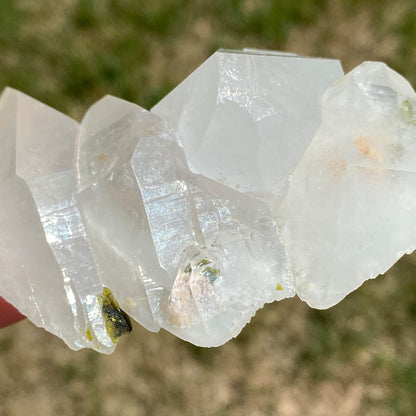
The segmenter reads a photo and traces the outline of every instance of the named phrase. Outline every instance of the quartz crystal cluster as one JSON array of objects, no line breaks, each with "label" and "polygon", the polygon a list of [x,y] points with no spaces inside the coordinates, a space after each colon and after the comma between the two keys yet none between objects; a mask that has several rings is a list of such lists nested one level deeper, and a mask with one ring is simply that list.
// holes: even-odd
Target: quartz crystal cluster
[{"label": "quartz crystal cluster", "polygon": [[385,272],[403,255],[416,249],[416,95],[409,83],[382,63],[366,62],[345,76],[338,60],[308,58],[266,51],[248,50],[240,51],[218,51],[150,111],[109,95],[90,107],[81,124],[19,92],[6,87],[0,99],[0,294],[36,324],[62,338],[71,349],[90,348],[107,354],[113,351],[119,337],[132,329],[129,316],[152,332],[162,328],[199,346],[218,346],[235,337],[263,304],[298,295],[314,308],[330,308],[367,280]]}]

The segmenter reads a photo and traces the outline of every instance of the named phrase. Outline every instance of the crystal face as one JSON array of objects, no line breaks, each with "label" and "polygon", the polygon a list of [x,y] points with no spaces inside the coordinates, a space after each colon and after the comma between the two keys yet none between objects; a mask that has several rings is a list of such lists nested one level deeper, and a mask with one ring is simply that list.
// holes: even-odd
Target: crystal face
[{"label": "crystal face", "polygon": [[191,170],[239,191],[260,198],[270,205],[277,205],[286,192],[287,179],[319,126],[320,120],[320,97],[324,90],[344,75],[339,61],[326,59],[306,58],[288,54],[284,55],[249,50],[249,53],[218,51],[154,107],[151,111],[168,121],[177,132]]},{"label": "crystal face", "polygon": [[214,346],[222,344],[237,334],[263,304],[294,295],[294,285],[287,257],[269,209],[262,203],[204,177],[190,172],[184,153],[175,135],[159,117],[137,106],[112,97],[106,97],[90,109],[82,124],[80,138],[80,171],[79,205],[86,221],[87,232],[105,283],[112,288],[123,309],[144,326],[153,331],[163,328],[197,345]]},{"label": "crystal face", "polygon": [[5,145],[0,154],[2,170],[0,185],[1,204],[0,209],[0,270],[1,294],[36,324],[59,336],[73,349],[79,349],[87,346],[105,352],[114,351],[115,344],[107,332],[99,301],[103,288],[87,239],[81,216],[75,200],[76,174],[74,163],[76,142],[79,126],[74,120],[15,90],[5,89],[0,100],[1,143]]},{"label": "crystal face", "polygon": [[385,272],[405,253],[411,253],[416,247],[416,95],[408,82],[384,64],[369,62],[361,65],[325,92],[322,105],[323,122],[292,175],[287,196],[278,214],[278,220],[284,236],[286,249],[292,262],[298,295],[311,306],[317,308],[327,308],[334,305],[368,279]]},{"label": "crystal face", "polygon": [[383,64],[367,62],[344,77],[339,62],[267,51],[218,51],[150,111],[108,95],[89,108],[81,124],[17,91],[7,88],[0,99],[0,294],[36,324],[61,337],[73,350],[88,347],[107,354],[113,351],[119,337],[131,330],[129,316],[152,332],[164,328],[179,337],[200,346],[218,346],[235,337],[263,304],[297,295],[314,308],[329,308],[367,280],[383,273],[403,255],[416,249],[416,173],[416,94],[406,80]]}]

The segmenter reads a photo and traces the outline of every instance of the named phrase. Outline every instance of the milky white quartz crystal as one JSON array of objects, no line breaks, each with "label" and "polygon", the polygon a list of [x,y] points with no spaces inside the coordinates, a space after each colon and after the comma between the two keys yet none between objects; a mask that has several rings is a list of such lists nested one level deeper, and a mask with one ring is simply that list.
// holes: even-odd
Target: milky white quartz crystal
[{"label": "milky white quartz crystal", "polygon": [[201,346],[218,346],[237,335],[262,304],[294,295],[294,286],[289,263],[270,211],[265,205],[221,184],[190,172],[183,150],[178,144],[178,138],[159,117],[135,105],[108,95],[90,109],[82,123],[80,138],[79,192],[77,197],[86,222],[87,232],[105,283],[111,288],[125,311],[149,330],[155,331],[162,327],[184,339]]},{"label": "milky white quartz crystal", "polygon": [[293,170],[320,124],[320,98],[324,90],[344,75],[339,60],[300,57],[295,55],[261,51],[249,49],[245,51],[219,51],[214,54],[154,107],[150,110],[169,122],[178,134],[191,170],[239,191],[263,199],[268,205],[275,206],[285,194],[288,176]]},{"label": "milky white quartz crystal", "polygon": [[289,190],[278,214],[278,221],[284,235],[285,245],[292,263],[298,295],[311,306],[317,308],[327,308],[337,303],[366,280],[385,272],[405,253],[411,253],[416,247],[416,94],[407,81],[382,63],[368,62],[358,67],[324,93],[322,105],[322,123],[291,177]]},{"label": "milky white quartz crystal", "polygon": [[416,95],[407,81],[382,63],[365,63],[344,77],[339,61],[298,57],[292,54],[254,50],[217,52],[150,111],[108,95],[89,108],[81,124],[15,90],[5,89],[0,99],[0,294],[34,322],[62,338],[73,349],[89,347],[104,353],[112,352],[119,336],[131,330],[127,314],[153,332],[162,328],[199,346],[218,346],[235,337],[263,304],[299,294],[312,308],[330,308],[367,279],[383,273],[403,255],[416,249]]},{"label": "milky white quartz crystal", "polygon": [[115,344],[107,332],[106,323],[101,311],[100,299],[103,289],[86,237],[82,219],[75,200],[76,177],[75,164],[75,149],[79,126],[77,122],[49,107],[13,89],[7,88],[0,97],[0,140],[2,148],[0,155],[0,270],[1,294],[36,324],[59,336],[73,349],[89,347],[105,352],[113,352]]}]

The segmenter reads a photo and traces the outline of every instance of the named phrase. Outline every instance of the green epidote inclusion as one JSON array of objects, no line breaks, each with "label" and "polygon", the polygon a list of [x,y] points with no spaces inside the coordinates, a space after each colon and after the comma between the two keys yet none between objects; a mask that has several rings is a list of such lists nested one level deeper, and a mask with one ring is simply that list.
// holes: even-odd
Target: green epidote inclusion
[{"label": "green epidote inclusion", "polygon": [[220,274],[220,270],[215,268],[210,267],[206,267],[202,272],[202,276],[203,276],[208,279],[211,283],[214,283],[216,281]]},{"label": "green epidote inclusion", "polygon": [[132,329],[132,325],[129,317],[120,307],[112,292],[108,288],[104,287],[102,295],[99,296],[99,302],[101,306],[102,313],[106,324],[106,329],[110,337],[115,344],[123,334],[131,333]]},{"label": "green epidote inclusion", "polygon": [[399,111],[401,119],[406,123],[416,125],[416,113],[414,108],[414,104],[408,99],[407,99],[402,102],[402,103]]},{"label": "green epidote inclusion", "polygon": [[[217,280],[220,275],[220,269],[218,269],[211,267],[206,267],[202,270],[201,275],[206,278],[212,283],[213,283]],[[195,267],[199,269],[212,263],[213,262],[209,260],[204,258],[197,263]],[[186,273],[191,273],[192,271],[192,267],[190,263],[188,263],[184,271]]]},{"label": "green epidote inclusion", "polygon": [[199,267],[210,264],[213,262],[211,261],[210,261],[207,259],[203,259],[197,263],[197,267]]}]

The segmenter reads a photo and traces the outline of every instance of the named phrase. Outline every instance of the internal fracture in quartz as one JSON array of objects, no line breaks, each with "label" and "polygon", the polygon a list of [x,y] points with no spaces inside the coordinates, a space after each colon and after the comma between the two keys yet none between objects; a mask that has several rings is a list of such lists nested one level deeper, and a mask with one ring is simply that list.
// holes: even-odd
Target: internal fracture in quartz
[{"label": "internal fracture in quartz", "polygon": [[163,328],[199,346],[218,346],[236,336],[262,305],[297,294],[313,308],[328,308],[369,279],[383,273],[403,255],[416,249],[416,95],[408,82],[381,63],[365,63],[344,77],[339,61],[307,58],[272,52],[248,50],[217,52],[150,111],[108,95],[91,107],[81,124],[16,91],[6,88],[0,100],[0,294],[38,325],[59,336],[73,349],[88,347],[107,353],[113,350],[119,337],[132,329],[128,315],[152,332]]}]

